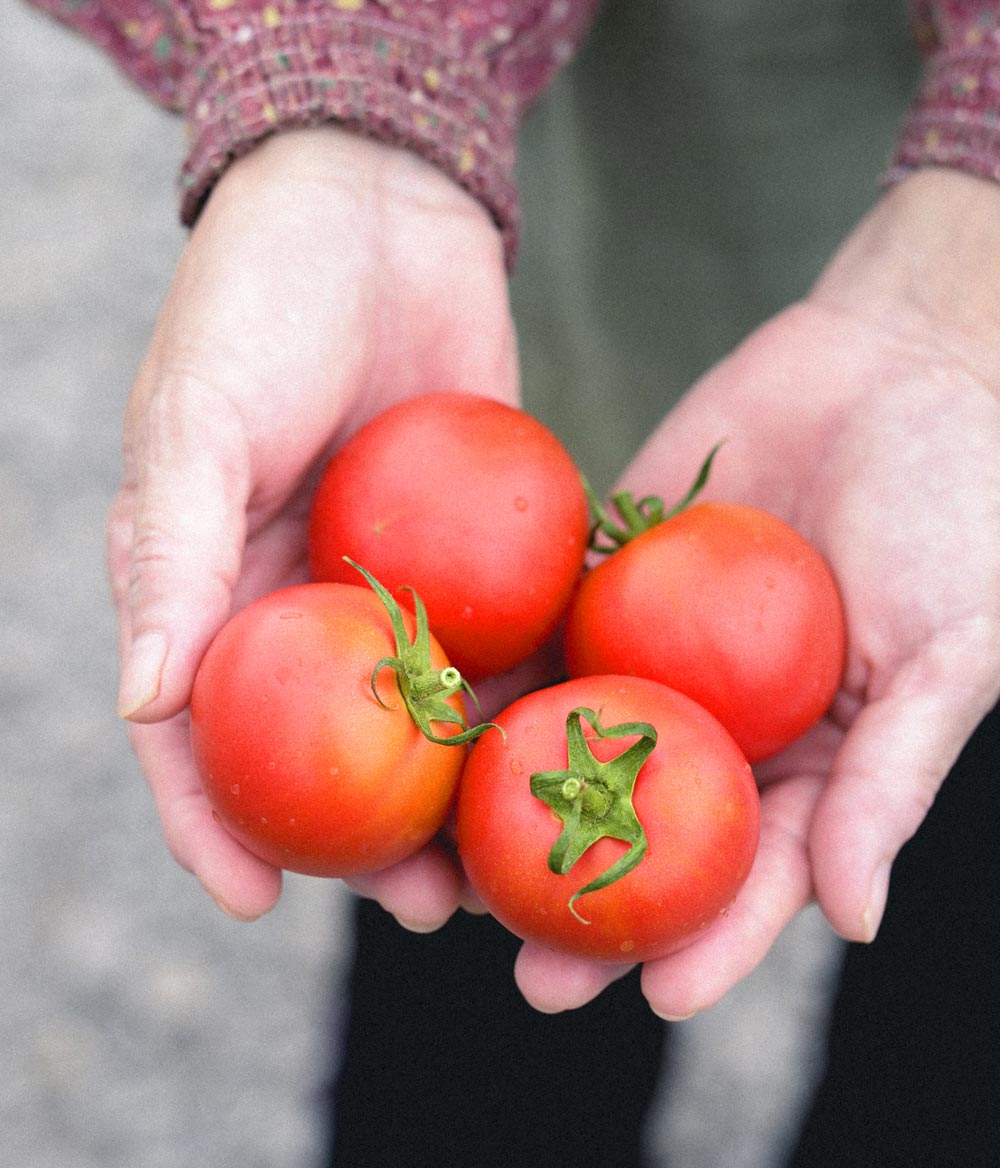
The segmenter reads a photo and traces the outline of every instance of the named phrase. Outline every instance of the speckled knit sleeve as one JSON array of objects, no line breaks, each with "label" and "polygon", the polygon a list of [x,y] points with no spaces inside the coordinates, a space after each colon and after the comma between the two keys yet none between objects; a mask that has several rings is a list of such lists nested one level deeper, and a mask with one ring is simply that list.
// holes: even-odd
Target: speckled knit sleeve
[{"label": "speckled knit sleeve", "polygon": [[181,172],[181,217],[189,225],[227,165],[267,135],[283,128],[338,121],[358,131],[413,149],[442,168],[489,208],[503,234],[511,263],[517,235],[517,196],[513,173],[517,127],[524,110],[575,51],[593,16],[599,0],[35,0],[38,6],[99,44],[149,96],[186,117],[190,147]]},{"label": "speckled knit sleeve", "polygon": [[960,169],[1000,181],[1000,0],[987,3],[982,0],[910,0],[917,41],[926,59],[922,84],[904,126],[888,176],[893,182],[920,165],[941,165]]}]

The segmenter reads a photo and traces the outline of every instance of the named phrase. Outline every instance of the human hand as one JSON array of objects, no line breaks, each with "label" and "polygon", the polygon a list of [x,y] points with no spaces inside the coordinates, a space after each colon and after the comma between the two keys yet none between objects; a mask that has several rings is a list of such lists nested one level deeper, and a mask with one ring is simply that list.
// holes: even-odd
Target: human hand
[{"label": "human hand", "polygon": [[[266,592],[307,578],[306,523],[316,475],[333,449],[364,422],[398,399],[443,387],[487,394],[516,405],[519,392],[515,343],[500,234],[481,206],[447,177],[412,154],[329,126],[277,135],[231,166],[213,193],[192,233],[129,400],[124,425],[124,477],[108,522],[109,567],[121,632],[120,713],[130,720],[133,745],[154,795],[169,848],[227,913],[250,920],[271,909],[280,894],[281,872],[246,852],[213,818],[191,761],[186,710],[196,669],[208,643],[232,611]],[[363,890],[416,928],[441,923],[458,903],[462,883],[453,863],[433,845],[401,867],[365,881]]]},{"label": "human hand", "polygon": [[[811,539],[827,558],[841,586],[850,638],[843,684],[828,716],[801,740],[756,768],[762,803],[761,843],[755,867],[728,915],[683,951],[644,966],[641,986],[653,1010],[665,1017],[684,1018],[714,1003],[761,961],[784,926],[814,897],[837,933],[856,942],[873,940],[884,910],[892,862],[924,818],[951,763],[1000,692],[1000,297],[993,274],[1000,256],[1000,187],[959,173],[923,170],[891,190],[848,240],[808,297],[766,325],[701,380],[655,432],[623,479],[634,494],[679,498],[708,449],[725,437],[704,497],[745,501],[781,515]],[[515,971],[524,996],[541,1010],[579,1006],[628,968],[600,966],[525,944]]]}]

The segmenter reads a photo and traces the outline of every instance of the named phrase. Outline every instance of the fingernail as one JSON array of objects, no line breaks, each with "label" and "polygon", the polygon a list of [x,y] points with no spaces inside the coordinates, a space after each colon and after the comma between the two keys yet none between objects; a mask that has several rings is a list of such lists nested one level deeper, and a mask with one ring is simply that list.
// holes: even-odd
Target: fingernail
[{"label": "fingernail", "polygon": [[870,943],[877,935],[884,913],[887,901],[891,865],[890,861],[883,861],[876,870],[872,880],[868,898],[862,916],[862,940]]},{"label": "fingernail", "polygon": [[435,932],[441,926],[437,923],[432,924],[425,922],[421,922],[409,920],[396,916],[395,919],[400,926],[411,933],[422,934],[429,934]]},{"label": "fingernail", "polygon": [[460,908],[469,914],[478,916],[487,915],[489,911],[477,895],[467,889],[461,894],[459,902]]},{"label": "fingernail", "polygon": [[232,908],[221,898],[205,886],[202,886],[217,906],[226,916],[235,921],[242,923],[252,923],[258,921],[263,914],[259,913],[248,914],[239,912]]},{"label": "fingernail", "polygon": [[653,1013],[664,1022],[673,1023],[678,1023],[686,1021],[693,1017],[697,1011],[683,1015],[672,1015],[653,1010]]},{"label": "fingernail", "polygon": [[118,706],[119,717],[128,719],[156,698],[160,692],[162,673],[167,654],[167,641],[163,634],[155,632],[140,635],[133,642],[123,666],[120,684]]}]

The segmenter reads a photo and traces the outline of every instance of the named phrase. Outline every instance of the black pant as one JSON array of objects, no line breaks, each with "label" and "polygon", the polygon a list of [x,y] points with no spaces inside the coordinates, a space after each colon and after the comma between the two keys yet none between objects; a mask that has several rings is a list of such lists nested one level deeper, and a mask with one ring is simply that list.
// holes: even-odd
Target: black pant
[{"label": "black pant", "polygon": [[[510,974],[518,943],[491,920],[458,914],[445,929],[429,937],[410,937],[373,904],[357,905],[357,955],[352,975],[349,1030],[341,1073],[332,1091],[337,1128],[330,1159],[333,1168],[494,1168],[631,1168],[642,1163],[639,1124],[656,1081],[668,1030],[651,1015],[641,997],[634,973],[579,1011],[553,1017],[539,1016],[521,1001]],[[789,1168],[1000,1168],[1000,1035],[997,986],[1000,982],[1000,867],[997,841],[1000,798],[1000,710],[994,710],[966,749],[923,826],[895,864],[887,912],[876,944],[849,946],[828,1039],[829,1063]]]},{"label": "black pant", "polygon": [[945,783],[927,819],[895,863],[886,917],[874,945],[849,947],[829,1035],[829,1067],[804,1128],[791,1168],[998,1168],[1000,1164],[1000,706],[982,724]]}]

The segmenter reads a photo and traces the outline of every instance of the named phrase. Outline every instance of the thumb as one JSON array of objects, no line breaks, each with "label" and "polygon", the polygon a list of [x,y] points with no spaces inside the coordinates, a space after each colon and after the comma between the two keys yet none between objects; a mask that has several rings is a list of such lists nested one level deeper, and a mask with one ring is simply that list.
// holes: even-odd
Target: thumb
[{"label": "thumb", "polygon": [[831,925],[848,940],[870,941],[875,938],[886,904],[891,866],[901,848],[918,830],[951,766],[980,721],[997,699],[996,662],[1000,656],[996,632],[975,621],[935,640],[903,668],[886,691],[859,713],[840,750],[831,779],[816,807],[810,831],[810,849],[817,897]]},{"label": "thumb", "polygon": [[148,393],[140,375],[125,422],[125,472],[123,484],[112,506],[108,524],[108,557],[112,589],[119,617],[121,665],[119,712],[123,718],[152,723],[173,716],[188,704],[195,671],[212,637],[228,616],[245,540],[249,474],[244,431],[235,409],[213,388],[190,376],[161,378]]}]

